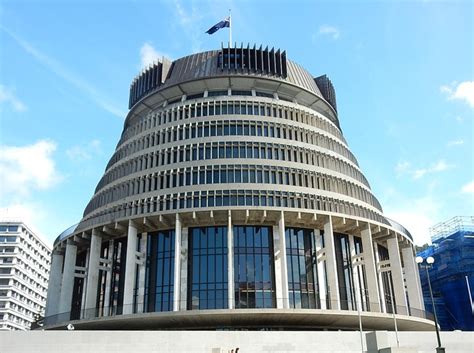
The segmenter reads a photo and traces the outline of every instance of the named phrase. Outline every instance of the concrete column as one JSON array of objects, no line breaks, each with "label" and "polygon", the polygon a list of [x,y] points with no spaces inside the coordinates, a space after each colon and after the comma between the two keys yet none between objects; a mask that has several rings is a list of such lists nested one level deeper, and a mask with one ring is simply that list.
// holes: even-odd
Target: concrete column
[{"label": "concrete column", "polygon": [[362,311],[362,307],[361,288],[361,283],[359,282],[358,269],[359,265],[355,263],[353,259],[356,257],[356,252],[354,240],[354,236],[352,234],[348,234],[350,254],[351,258],[352,275],[354,288],[355,298],[354,297],[355,303],[355,309]]},{"label": "concrete column", "polygon": [[323,240],[323,236],[319,229],[315,229],[314,232],[316,239],[316,246],[317,268],[318,284],[320,301],[321,309],[328,309],[327,300],[326,277],[325,270],[325,255],[323,255],[324,251]]},{"label": "concrete column", "polygon": [[373,312],[380,312],[380,300],[378,283],[377,276],[378,276],[376,264],[378,263],[378,252],[377,255],[377,262],[374,252],[374,246],[371,233],[370,224],[368,224],[366,229],[362,230],[361,234],[363,251],[363,255],[365,270],[367,285],[367,290],[369,305],[369,310]]},{"label": "concrete column", "polygon": [[176,216],[175,227],[175,252],[174,275],[174,281],[173,304],[173,311],[178,311],[180,304],[180,278],[181,272],[180,274],[181,262],[181,222],[179,214],[177,212]]},{"label": "concrete column", "polygon": [[281,213],[278,225],[273,227],[274,251],[275,280],[276,300],[277,308],[289,308],[288,280],[287,269],[286,251],[285,230],[284,212],[282,210]]},{"label": "concrete column", "polygon": [[55,315],[59,313],[59,303],[61,290],[62,270],[63,263],[64,257],[60,254],[53,253],[52,256],[50,273],[48,285],[47,297],[47,301],[45,313],[46,317]]},{"label": "concrete column", "polygon": [[[87,282],[88,284],[87,277],[87,272],[89,261],[89,256],[90,250],[89,247],[86,251],[86,260],[83,269],[84,276],[83,279],[83,287],[81,299],[81,312],[80,317],[82,320],[85,316],[85,314],[87,287]],[[76,267],[76,277],[79,277],[77,276],[78,266],[76,266]]]},{"label": "concrete column", "polygon": [[[415,260],[415,271],[416,275],[417,287],[420,293],[419,292],[420,297],[420,301],[422,310],[425,310],[424,298],[423,293],[419,271],[419,267]],[[415,259],[416,261],[416,256]],[[415,253],[416,255],[416,252]]]},{"label": "concrete column", "polygon": [[145,283],[146,261],[147,247],[148,233],[142,233],[140,244],[140,252],[142,256],[139,264],[138,279],[138,285],[137,308],[137,313],[142,313],[144,305]]},{"label": "concrete column", "polygon": [[137,229],[133,221],[129,221],[127,239],[126,261],[125,276],[124,290],[123,307],[123,314],[129,314],[133,313],[134,292],[136,272],[136,259],[137,237]]},{"label": "concrete column", "polygon": [[187,294],[188,260],[188,245],[189,227],[181,227],[181,257],[180,288],[180,310],[187,310]]},{"label": "concrete column", "polygon": [[421,288],[418,281],[417,263],[416,265],[413,249],[411,245],[402,248],[402,254],[404,266],[408,297],[409,299],[410,307],[419,311],[424,310]]},{"label": "concrete column", "polygon": [[74,281],[77,250],[77,246],[72,243],[72,241],[68,241],[66,247],[63,272],[59,305],[59,314],[70,313],[71,309],[72,296],[73,292]]},{"label": "concrete column", "polygon": [[338,283],[338,278],[336,261],[335,252],[335,245],[333,232],[332,219],[333,217],[329,216],[329,220],[324,226],[324,236],[325,246],[327,278],[329,296],[330,304],[330,309],[336,310],[340,310],[340,299]]},{"label": "concrete column", "polygon": [[388,248],[390,263],[390,269],[392,278],[393,286],[393,293],[396,302],[397,308],[396,312],[399,314],[408,314],[408,310],[405,291],[405,287],[403,275],[397,235],[395,235],[387,240],[387,244]]},{"label": "concrete column", "polygon": [[103,295],[105,296],[104,301],[104,316],[108,316],[110,312],[110,298],[111,286],[112,274],[113,258],[114,244],[114,240],[112,239],[110,240],[109,241],[109,246],[107,259],[110,261],[109,266],[109,271],[107,271],[106,278],[105,294]]},{"label": "concrete column", "polygon": [[98,230],[94,228],[92,231],[91,241],[89,251],[89,261],[87,271],[87,281],[86,283],[87,287],[85,299],[85,310],[84,314],[85,318],[92,318],[96,316],[95,310],[97,302],[98,277],[99,273],[99,264],[102,238]]},{"label": "concrete column", "polygon": [[[372,244],[375,257],[375,265],[376,269],[377,277],[378,290],[380,294],[379,297],[379,302],[381,306],[381,312],[387,313],[386,303],[385,296],[384,288],[382,278],[382,272],[379,267],[380,267],[380,256],[378,250],[378,246],[375,242]],[[369,296],[370,294],[370,285],[369,287]],[[371,304],[371,312],[372,310],[372,302]],[[369,300],[372,301],[372,299]]]},{"label": "concrete column", "polygon": [[228,257],[227,261],[228,267],[228,275],[227,273],[228,281],[228,309],[234,309],[235,307],[234,278],[234,259],[233,254],[234,256],[233,237],[233,232],[232,217],[230,209],[228,212],[227,235],[227,239]]}]

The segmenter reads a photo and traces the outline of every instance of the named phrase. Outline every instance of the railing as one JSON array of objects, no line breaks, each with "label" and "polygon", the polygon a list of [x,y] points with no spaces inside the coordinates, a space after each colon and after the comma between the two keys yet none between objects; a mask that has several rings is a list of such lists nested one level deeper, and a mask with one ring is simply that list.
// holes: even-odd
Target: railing
[{"label": "railing", "polygon": [[54,242],[54,246],[59,242],[66,238],[72,234],[73,234],[77,227],[79,223],[78,223],[71,226],[65,230],[58,236]]},{"label": "railing", "polygon": [[389,218],[385,217],[388,222],[389,222],[391,226],[404,235],[406,235],[409,239],[413,241],[413,238],[411,234],[407,229],[397,222]]},{"label": "railing", "polygon": [[[48,316],[44,318],[44,326],[53,326],[64,324],[64,329],[70,321],[80,320],[87,320],[91,319],[112,317],[132,314],[159,313],[172,312],[174,302],[166,302],[164,306],[170,310],[143,311],[143,303],[118,306],[99,308],[83,309],[70,312],[65,312],[54,315]],[[189,311],[189,313],[206,310],[214,310],[219,309],[237,311],[244,309],[263,309],[288,310],[294,310],[295,314],[300,310],[318,310],[320,314],[330,310],[333,315],[335,310],[341,313],[350,312],[357,316],[358,310],[354,302],[350,301],[341,301],[321,300],[315,308],[310,308],[292,307],[283,309],[283,304],[288,302],[288,299],[282,298],[273,299],[273,307],[257,307],[247,308],[243,307],[230,309],[226,306],[225,308],[218,308],[216,303],[222,303],[222,299],[216,300],[200,300],[199,304],[208,309],[186,309],[188,304],[187,301],[180,301],[178,306],[180,311]],[[395,306],[396,317],[403,316],[434,320],[432,313],[419,309],[402,306]],[[361,307],[368,307],[374,310],[360,310],[361,317],[366,317],[367,315],[381,313],[376,309],[380,307],[380,303],[366,303]],[[387,315],[393,315],[390,305],[388,305],[384,313]],[[278,303],[279,308],[276,307]]]}]

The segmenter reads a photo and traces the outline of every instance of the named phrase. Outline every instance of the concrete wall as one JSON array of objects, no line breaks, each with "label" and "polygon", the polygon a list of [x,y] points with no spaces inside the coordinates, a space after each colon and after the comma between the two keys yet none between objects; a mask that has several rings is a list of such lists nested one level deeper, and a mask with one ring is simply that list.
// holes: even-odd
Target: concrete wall
[{"label": "concrete wall", "polygon": [[[285,331],[279,332],[235,331],[77,331],[33,331],[29,332],[0,332],[0,351],[12,353],[55,353],[110,352],[119,353],[132,352],[136,353],[145,352],[174,352],[229,353],[239,347],[238,353],[282,352],[361,352],[361,344],[360,335],[357,331],[349,332],[335,331],[331,332],[297,331],[291,332]],[[435,352],[436,342],[436,336],[434,332],[399,332],[400,351],[407,352]],[[442,332],[441,338],[447,353],[474,353],[474,332]],[[396,347],[396,338],[394,332],[378,331],[375,339],[379,344],[378,349],[385,348],[386,344]],[[369,348],[373,348],[374,333],[364,334],[364,352],[369,342]]]}]

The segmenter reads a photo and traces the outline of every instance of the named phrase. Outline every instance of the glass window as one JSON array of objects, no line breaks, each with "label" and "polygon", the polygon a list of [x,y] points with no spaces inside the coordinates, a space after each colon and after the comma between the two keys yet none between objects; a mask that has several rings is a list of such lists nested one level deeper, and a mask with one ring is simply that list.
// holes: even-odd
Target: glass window
[{"label": "glass window", "polygon": [[338,283],[340,296],[341,308],[343,310],[356,310],[355,301],[351,257],[349,247],[348,235],[338,233],[334,233],[335,249],[336,261],[338,276]]},{"label": "glass window", "polygon": [[175,237],[174,230],[166,230],[148,234],[147,245],[147,256],[145,280],[145,288],[144,311],[145,312],[173,311],[174,275],[174,249]]},{"label": "glass window", "polygon": [[188,310],[219,309],[227,308],[228,289],[227,282],[227,227],[202,227],[189,229],[188,248],[188,289],[187,304]]},{"label": "glass window", "polygon": [[242,226],[234,226],[234,264],[235,308],[272,308],[276,307],[274,279],[274,261],[272,232],[270,227]]},{"label": "glass window", "polygon": [[286,228],[285,233],[287,262],[288,284],[290,307],[295,308],[320,308],[320,303],[317,270],[317,262],[314,232],[312,229],[297,228]]}]

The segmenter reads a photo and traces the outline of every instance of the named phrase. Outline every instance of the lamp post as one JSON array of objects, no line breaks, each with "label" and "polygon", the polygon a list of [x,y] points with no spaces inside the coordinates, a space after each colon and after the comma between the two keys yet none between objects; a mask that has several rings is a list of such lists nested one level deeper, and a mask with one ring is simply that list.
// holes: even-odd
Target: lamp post
[{"label": "lamp post", "polygon": [[[431,267],[434,262],[434,258],[430,256],[425,259],[421,256],[417,256],[415,260],[418,265],[419,263],[420,267],[425,267],[427,277],[430,295],[432,304],[437,338],[438,347],[436,348],[436,352],[439,353],[443,353],[446,351],[445,350],[441,345],[440,335],[438,325],[437,316],[432,290],[430,278],[429,271],[428,269]],[[423,265],[424,260],[426,263],[426,265]]]}]

